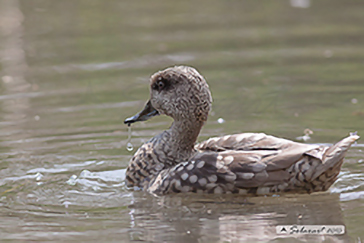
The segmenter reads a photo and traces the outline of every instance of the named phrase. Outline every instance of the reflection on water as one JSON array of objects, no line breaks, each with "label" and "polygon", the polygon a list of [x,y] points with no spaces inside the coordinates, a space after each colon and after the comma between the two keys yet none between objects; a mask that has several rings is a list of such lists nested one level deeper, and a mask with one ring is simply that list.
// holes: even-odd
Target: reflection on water
[{"label": "reflection on water", "polygon": [[[148,96],[147,83],[149,75],[174,63],[196,66],[208,81],[214,98],[213,110],[199,140],[212,136],[247,131],[262,132],[310,143],[332,143],[354,131],[364,136],[364,88],[363,49],[364,33],[362,27],[364,6],[354,1],[326,1],[315,2],[306,0],[276,1],[263,4],[252,1],[243,1],[175,2],[160,0],[152,2],[128,2],[95,0],[77,1],[0,0],[0,215],[0,239],[17,241],[46,240],[180,242],[324,242],[361,242],[364,238],[362,230],[364,214],[364,145],[361,140],[350,150],[337,182],[328,193],[309,195],[276,195],[268,197],[173,195],[157,198],[140,191],[130,191],[124,186],[125,169],[132,154],[127,148],[132,144],[135,148],[170,125],[171,119],[164,117],[158,117],[146,123],[136,124],[131,132],[121,121],[139,110]],[[274,227],[279,224],[308,224],[346,225],[347,233],[341,236],[295,236],[277,235]]]},{"label": "reflection on water", "polygon": [[[195,241],[212,242],[235,242],[241,240],[252,242],[259,240],[285,239],[287,235],[277,235],[275,226],[285,224],[343,224],[342,211],[340,207],[338,195],[327,195],[315,196],[268,197],[254,198],[244,198],[232,196],[217,196],[201,197],[194,195],[183,197],[177,196],[161,198],[154,204],[147,200],[134,201],[131,213],[134,236],[141,240],[160,242],[168,241],[185,242]],[[335,237],[338,242],[345,242],[349,239],[347,235]],[[298,240],[314,240],[316,237],[298,236]],[[325,236],[321,239],[328,240],[333,239],[333,236]],[[178,232],[172,240],[170,232]],[[148,212],[148,222],[145,217]],[[291,242],[294,237],[288,237]],[[162,229],[168,227],[168,231]]]}]

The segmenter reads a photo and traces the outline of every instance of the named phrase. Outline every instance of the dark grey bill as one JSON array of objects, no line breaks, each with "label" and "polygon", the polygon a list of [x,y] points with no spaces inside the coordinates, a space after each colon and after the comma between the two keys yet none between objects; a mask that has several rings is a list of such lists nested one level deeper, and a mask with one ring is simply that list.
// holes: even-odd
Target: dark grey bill
[{"label": "dark grey bill", "polygon": [[126,124],[129,126],[133,123],[141,121],[145,121],[155,116],[159,115],[159,112],[152,106],[150,101],[148,101],[145,106],[144,109],[135,115],[126,119],[125,118],[124,124]]}]

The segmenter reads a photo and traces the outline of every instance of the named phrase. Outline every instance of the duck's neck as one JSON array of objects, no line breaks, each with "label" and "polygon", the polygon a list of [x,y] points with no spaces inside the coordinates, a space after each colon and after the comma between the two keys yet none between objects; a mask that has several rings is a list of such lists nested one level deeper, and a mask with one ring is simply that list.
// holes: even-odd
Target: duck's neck
[{"label": "duck's neck", "polygon": [[176,163],[182,162],[187,160],[195,153],[194,146],[199,134],[201,129],[203,125],[203,122],[197,121],[186,120],[178,121],[175,120],[169,130],[165,131],[170,135],[167,142],[169,146],[168,150],[168,154],[174,158]]},{"label": "duck's neck", "polygon": [[137,186],[145,188],[149,185],[150,181],[153,181],[162,170],[170,168],[179,163],[188,161],[196,153],[194,146],[200,131],[204,123],[199,121],[196,122],[188,120],[189,121],[174,121],[171,127],[167,130],[151,139],[150,141],[142,145],[134,155],[126,171],[126,182],[128,186]]}]

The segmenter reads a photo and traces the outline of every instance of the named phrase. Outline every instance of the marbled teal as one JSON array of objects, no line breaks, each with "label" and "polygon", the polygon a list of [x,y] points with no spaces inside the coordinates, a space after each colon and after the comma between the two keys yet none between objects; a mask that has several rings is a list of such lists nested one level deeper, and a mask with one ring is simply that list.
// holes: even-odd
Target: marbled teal
[{"label": "marbled teal", "polygon": [[156,115],[168,115],[174,120],[170,128],[157,135],[140,147],[131,159],[126,172],[126,186],[131,187],[138,187],[144,190],[157,195],[182,192],[213,193],[265,194],[289,192],[300,193],[309,193],[327,190],[336,180],[341,168],[345,154],[351,145],[360,137],[356,134],[352,134],[332,146],[313,145],[299,143],[261,133],[244,133],[211,138],[199,144],[195,145],[198,136],[202,127],[206,121],[211,107],[212,99],[208,85],[203,76],[194,68],[185,66],[176,66],[158,72],[151,76],[150,83],[150,99],[143,110],[136,115],[125,120],[126,125],[139,121],[144,121]]}]

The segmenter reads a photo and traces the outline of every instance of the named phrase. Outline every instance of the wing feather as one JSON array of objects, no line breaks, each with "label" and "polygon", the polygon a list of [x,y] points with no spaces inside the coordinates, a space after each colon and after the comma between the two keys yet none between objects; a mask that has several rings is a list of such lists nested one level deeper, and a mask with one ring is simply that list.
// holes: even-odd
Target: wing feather
[{"label": "wing feather", "polygon": [[[290,177],[289,172],[286,170],[303,157],[308,155],[321,160],[324,148],[318,145],[314,145],[298,143],[288,140],[267,135],[263,133],[243,133],[241,134],[229,135],[221,137],[210,138],[210,139],[197,145],[196,148],[204,153],[216,152],[217,154],[215,163],[222,164],[225,169],[220,171],[226,172],[228,171],[236,175],[235,186],[242,188],[248,188],[266,186],[278,185],[287,181]],[[223,178],[224,174],[218,174]]]}]

